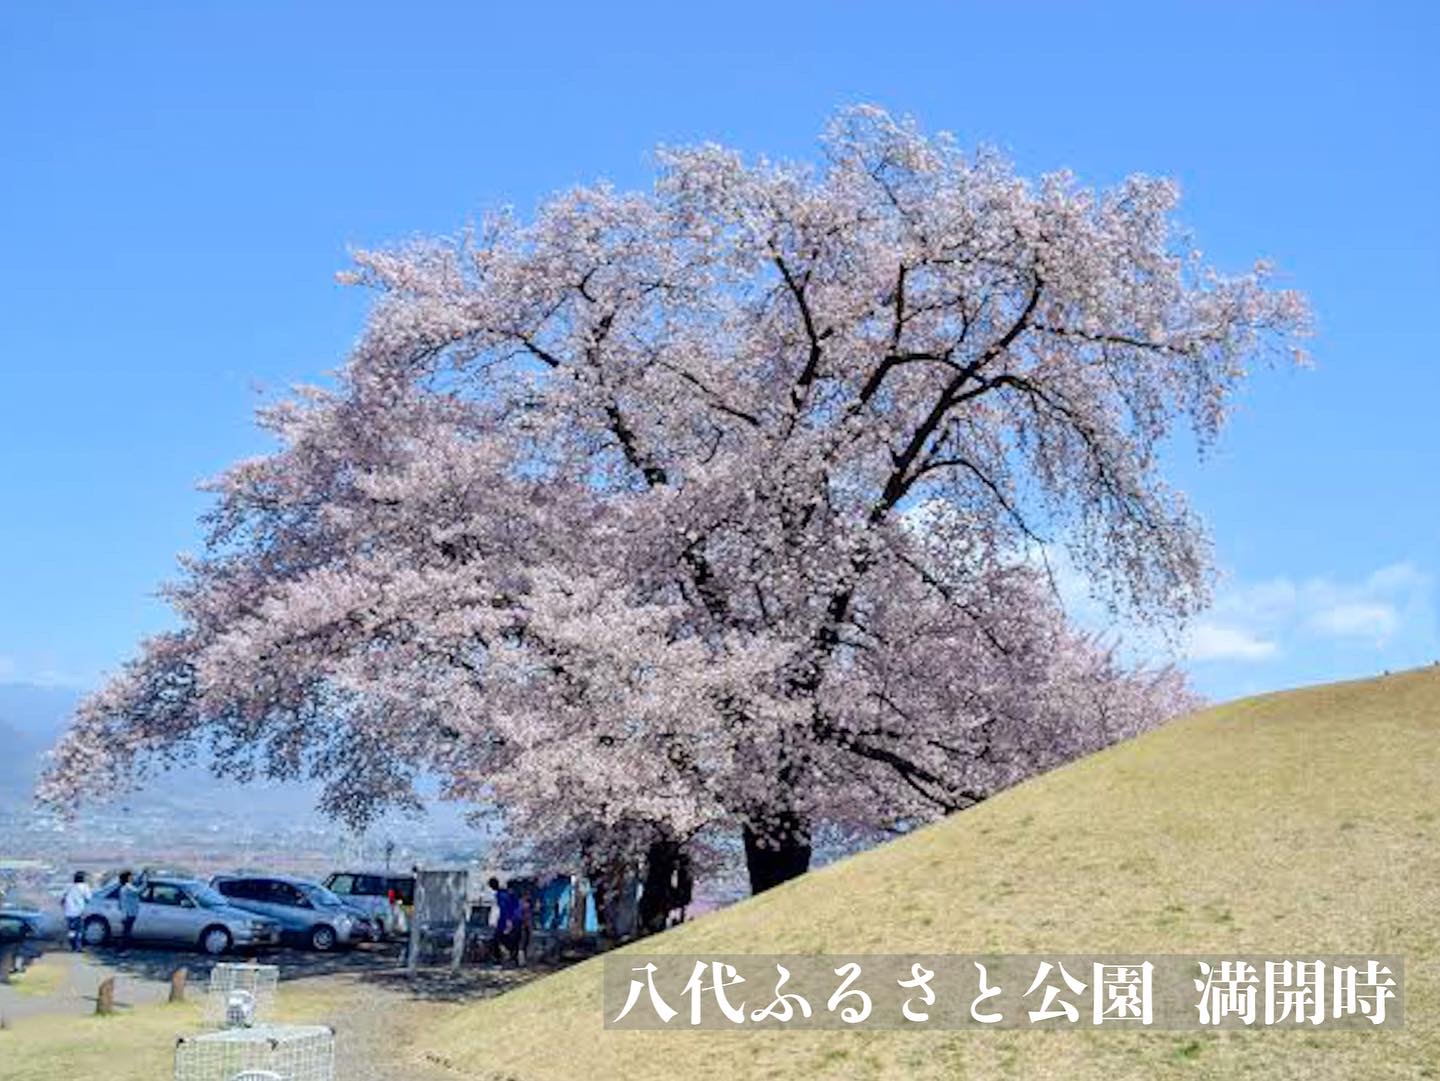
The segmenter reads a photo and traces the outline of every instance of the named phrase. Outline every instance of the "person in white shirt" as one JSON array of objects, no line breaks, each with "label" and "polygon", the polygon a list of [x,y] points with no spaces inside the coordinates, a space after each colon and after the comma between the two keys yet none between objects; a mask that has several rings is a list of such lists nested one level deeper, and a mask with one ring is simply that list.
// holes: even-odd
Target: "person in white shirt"
[{"label": "person in white shirt", "polygon": [[83,940],[82,914],[92,895],[85,872],[77,871],[74,875],[72,883],[66,890],[61,901],[62,907],[67,924],[71,950],[77,952],[82,948]]}]

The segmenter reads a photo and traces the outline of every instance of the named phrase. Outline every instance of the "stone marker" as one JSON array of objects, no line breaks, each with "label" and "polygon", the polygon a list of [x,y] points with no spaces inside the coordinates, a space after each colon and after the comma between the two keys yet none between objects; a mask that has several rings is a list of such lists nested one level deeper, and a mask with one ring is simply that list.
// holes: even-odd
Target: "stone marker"
[{"label": "stone marker", "polygon": [[114,1013],[115,976],[111,976],[102,981],[98,986],[95,1011],[97,1015],[109,1015]]},{"label": "stone marker", "polygon": [[188,976],[188,968],[182,966],[173,972],[170,981],[169,1003],[184,1002]]}]

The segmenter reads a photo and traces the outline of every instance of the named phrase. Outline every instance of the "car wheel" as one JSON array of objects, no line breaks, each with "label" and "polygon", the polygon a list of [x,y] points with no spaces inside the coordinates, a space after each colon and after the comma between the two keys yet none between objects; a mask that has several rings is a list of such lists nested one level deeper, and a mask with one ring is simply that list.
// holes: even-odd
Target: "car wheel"
[{"label": "car wheel", "polygon": [[95,916],[88,919],[83,926],[83,936],[86,944],[92,946],[100,946],[106,943],[110,937],[111,931],[107,920],[102,917]]},{"label": "car wheel", "polygon": [[205,953],[211,956],[218,956],[223,954],[231,948],[233,941],[231,934],[225,928],[216,926],[206,929],[200,937],[200,946]]},{"label": "car wheel", "polygon": [[310,943],[313,949],[319,952],[327,952],[335,948],[337,941],[336,931],[325,924],[314,927],[310,935]]}]

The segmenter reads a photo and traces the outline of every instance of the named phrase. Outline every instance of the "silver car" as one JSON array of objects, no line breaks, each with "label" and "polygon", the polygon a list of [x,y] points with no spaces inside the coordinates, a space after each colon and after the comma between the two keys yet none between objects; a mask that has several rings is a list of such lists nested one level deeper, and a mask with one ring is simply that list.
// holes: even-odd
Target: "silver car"
[{"label": "silver car", "polygon": [[[206,954],[219,955],[232,949],[274,945],[280,942],[280,925],[275,921],[230,905],[224,897],[201,881],[184,879],[149,879],[140,884],[139,910],[131,934],[132,941],[198,945]],[[95,947],[117,938],[123,931],[118,882],[103,887],[94,894],[81,914],[84,942]]]},{"label": "silver car", "polygon": [[285,936],[302,941],[316,951],[326,952],[338,947],[373,941],[377,938],[376,928],[366,914],[351,906],[323,886],[301,879],[275,875],[218,875],[211,879],[211,885],[231,904],[274,920],[279,923]]},{"label": "silver car", "polygon": [[408,932],[407,909],[414,904],[415,875],[386,871],[342,871],[331,874],[324,881],[324,885],[345,902],[365,913],[372,920],[381,938],[399,938]]}]

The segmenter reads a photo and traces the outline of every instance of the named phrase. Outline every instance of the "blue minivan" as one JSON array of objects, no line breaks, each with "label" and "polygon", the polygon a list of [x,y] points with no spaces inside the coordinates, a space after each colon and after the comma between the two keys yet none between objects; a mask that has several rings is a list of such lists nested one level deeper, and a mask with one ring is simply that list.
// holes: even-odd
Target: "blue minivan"
[{"label": "blue minivan", "polygon": [[302,942],[314,950],[324,952],[378,939],[376,928],[368,916],[319,884],[302,879],[276,875],[217,875],[211,881],[211,886],[236,907],[269,917],[279,923],[285,938]]}]

